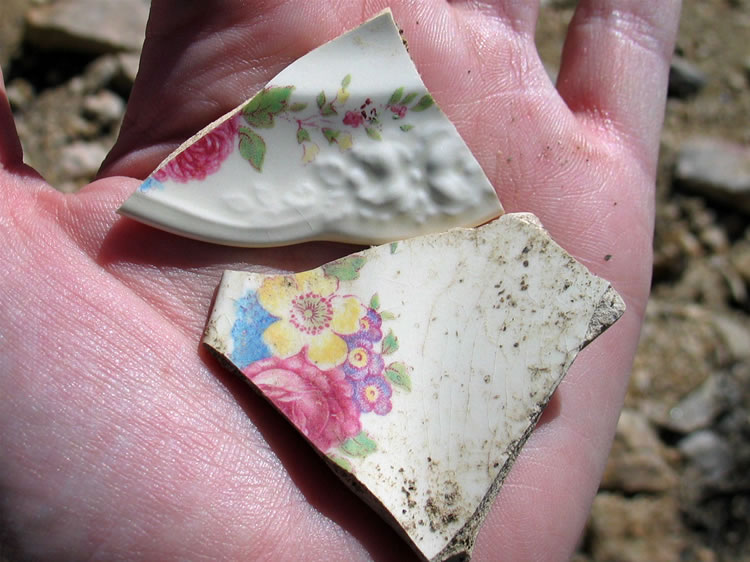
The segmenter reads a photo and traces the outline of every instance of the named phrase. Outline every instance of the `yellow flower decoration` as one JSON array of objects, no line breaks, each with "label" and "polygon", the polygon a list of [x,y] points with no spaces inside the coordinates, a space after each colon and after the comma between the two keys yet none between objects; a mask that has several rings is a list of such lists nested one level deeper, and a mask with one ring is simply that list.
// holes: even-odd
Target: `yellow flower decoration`
[{"label": "yellow flower decoration", "polygon": [[340,151],[343,152],[350,149],[353,145],[353,139],[351,133],[341,133],[337,138],[337,143]]},{"label": "yellow flower decoration", "polygon": [[320,150],[319,147],[315,142],[307,142],[303,142],[303,153],[302,160],[303,164],[307,164],[314,161]]},{"label": "yellow flower decoration", "polygon": [[346,359],[348,351],[347,343],[339,336],[353,334],[359,330],[360,320],[365,311],[357,298],[337,296],[338,280],[327,276],[320,269],[293,275],[272,277],[265,280],[257,292],[259,302],[267,311],[280,319],[263,331],[263,340],[275,356],[286,358],[295,355],[305,348],[308,360],[323,370],[342,364]]}]

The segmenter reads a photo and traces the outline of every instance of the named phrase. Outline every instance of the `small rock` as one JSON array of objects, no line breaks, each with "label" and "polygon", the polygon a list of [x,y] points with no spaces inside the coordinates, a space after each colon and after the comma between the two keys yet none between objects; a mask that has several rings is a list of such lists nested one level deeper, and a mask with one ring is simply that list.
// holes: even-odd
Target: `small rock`
[{"label": "small rock", "polygon": [[677,303],[655,296],[648,303],[640,344],[635,360],[629,393],[626,398],[626,407],[642,411],[655,425],[667,427],[671,421],[670,411],[698,388],[714,373],[728,371],[736,360],[718,333],[714,318],[716,313],[702,305]]},{"label": "small rock", "polygon": [[85,118],[81,114],[77,113],[69,116],[61,125],[61,131],[66,139],[91,140],[100,135],[101,128],[97,123]]},{"label": "small rock", "polygon": [[726,80],[728,87],[736,93],[742,92],[746,86],[745,78],[744,74],[740,71],[732,71],[727,74]]},{"label": "small rock", "polygon": [[108,151],[101,144],[94,142],[88,142],[78,141],[72,143],[61,150],[60,157],[60,166],[66,175],[73,178],[84,178],[93,177],[97,171]]},{"label": "small rock", "polygon": [[714,316],[714,325],[718,333],[730,354],[735,361],[750,361],[750,328],[746,322],[737,318],[722,314]]},{"label": "small rock", "polygon": [[731,471],[733,467],[733,458],[732,451],[728,443],[716,433],[710,430],[702,430],[693,433],[681,440],[677,446],[688,463],[700,473],[704,484],[719,484]]},{"label": "small rock", "polygon": [[670,97],[683,98],[688,98],[698,93],[707,84],[707,75],[695,65],[682,57],[675,55],[672,60],[669,73],[668,94]]},{"label": "small rock", "polygon": [[746,239],[738,242],[733,245],[730,255],[730,261],[735,269],[747,284],[750,284],[750,239]]},{"label": "small rock", "polygon": [[727,282],[723,264],[713,258],[718,256],[710,256],[689,261],[679,280],[670,285],[664,284],[655,288],[653,294],[665,300],[687,303],[699,302],[711,309],[724,309],[730,298],[730,288]]},{"label": "small rock", "polygon": [[670,496],[652,498],[648,497],[625,498],[617,495],[606,493],[598,493],[593,503],[589,531],[589,539],[592,558],[598,562],[670,562],[681,559],[681,554],[685,548],[685,534],[680,521],[678,502]]},{"label": "small rock", "polygon": [[34,87],[30,82],[22,78],[16,78],[7,85],[6,94],[11,107],[13,111],[22,111],[27,108],[32,101],[34,96]]},{"label": "small rock", "polygon": [[139,68],[140,58],[140,54],[128,53],[122,53],[117,56],[117,58],[119,65],[118,71],[114,78],[114,86],[122,91],[129,92],[133,85]]},{"label": "small rock", "polygon": [[677,476],[665,460],[665,448],[659,440],[655,432],[644,415],[634,410],[624,409],[621,414],[618,422],[616,435],[601,484],[602,488],[621,490],[627,493],[648,492],[664,492],[677,486]]},{"label": "small rock", "polygon": [[80,78],[82,85],[83,93],[95,93],[102,89],[110,86],[116,78],[119,71],[120,64],[117,55],[104,55],[97,58],[86,67],[83,74]]},{"label": "small rock", "polygon": [[730,244],[725,231],[719,225],[710,225],[700,231],[699,236],[700,241],[713,253],[717,253],[722,254],[728,251]]},{"label": "small rock", "polygon": [[85,116],[91,118],[101,125],[106,126],[111,125],[117,122],[122,118],[125,108],[125,103],[119,96],[108,90],[102,90],[96,94],[87,96],[83,101],[83,111]]},{"label": "small rock", "polygon": [[728,142],[720,139],[706,138],[694,138],[685,142],[678,153],[674,177],[679,187],[702,196],[715,202],[732,206],[735,209],[750,214],[750,148]]},{"label": "small rock", "polygon": [[23,24],[25,15],[28,9],[31,4],[30,0],[2,0],[0,12],[0,66],[7,72],[7,67],[12,58],[16,55],[23,38],[24,25]]},{"label": "small rock", "polygon": [[702,384],[684,398],[670,410],[668,422],[665,424],[670,430],[684,434],[708,427],[732,402],[732,395],[738,392],[736,385],[730,377],[717,374],[713,374]]},{"label": "small rock", "polygon": [[26,14],[27,28],[26,39],[33,45],[48,49],[58,49],[94,53],[109,53],[123,51],[139,51],[144,38],[149,9],[149,3],[143,0],[119,0],[115,2],[103,2],[99,0],[59,0],[53,3],[35,6]]}]

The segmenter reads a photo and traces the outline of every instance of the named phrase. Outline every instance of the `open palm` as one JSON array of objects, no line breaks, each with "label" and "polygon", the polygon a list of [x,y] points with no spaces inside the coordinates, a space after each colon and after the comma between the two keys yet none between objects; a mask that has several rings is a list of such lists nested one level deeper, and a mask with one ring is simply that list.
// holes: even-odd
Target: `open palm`
[{"label": "open palm", "polygon": [[[318,560],[405,559],[412,556],[398,537],[336,479],[303,440],[246,386],[230,377],[199,349],[199,341],[215,287],[223,268],[306,269],[348,253],[351,248],[324,243],[260,250],[226,248],[184,239],[117,217],[115,210],[159,161],[188,136],[253,94],[288,63],[386,7],[386,2],[224,0],[214,3],[153,0],[146,45],[122,132],[97,181],[74,195],[60,195],[24,165],[6,99],[0,100],[0,514],[0,538],[23,558]],[[393,1],[391,5],[426,85],[460,131],[495,186],[507,211],[534,211],[558,242],[596,273],[613,282],[630,307],[623,320],[583,352],[513,468],[479,536],[475,559],[563,559],[573,552],[608,452],[639,332],[650,280],[653,182],[668,68],[680,1],[581,0],[569,32],[557,88],[550,83],[533,46],[537,1]]]}]

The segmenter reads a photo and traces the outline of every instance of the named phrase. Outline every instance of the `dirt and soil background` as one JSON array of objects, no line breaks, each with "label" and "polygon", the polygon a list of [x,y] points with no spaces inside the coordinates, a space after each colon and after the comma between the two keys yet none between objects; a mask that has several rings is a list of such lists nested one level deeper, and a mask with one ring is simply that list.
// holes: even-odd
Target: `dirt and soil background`
[{"label": "dirt and soil background", "polygon": [[[670,89],[661,147],[657,194],[653,290],[629,391],[605,474],[575,561],[750,561],[750,248],[750,0],[685,0],[676,50],[670,76]],[[0,62],[27,161],[61,191],[74,191],[91,179],[116,137],[136,71],[148,10],[148,0],[0,0]],[[569,0],[546,0],[543,5],[536,38],[549,73],[556,73],[565,32],[576,2]]]}]

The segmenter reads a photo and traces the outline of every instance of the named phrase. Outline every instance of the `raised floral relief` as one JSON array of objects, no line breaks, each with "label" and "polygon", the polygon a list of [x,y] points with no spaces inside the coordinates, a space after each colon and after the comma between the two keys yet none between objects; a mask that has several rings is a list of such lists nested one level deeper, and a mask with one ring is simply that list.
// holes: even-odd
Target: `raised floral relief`
[{"label": "raised floral relief", "polygon": [[[361,131],[371,140],[382,141],[383,119],[403,120],[409,111],[423,111],[435,105],[432,97],[426,92],[412,92],[404,95],[404,88],[397,88],[386,103],[377,103],[368,97],[351,104],[349,88],[352,75],[345,75],[334,95],[323,90],[316,96],[315,105],[292,100],[292,96],[295,86],[270,86],[261,91],[244,106],[239,114],[232,117],[178,154],[141,185],[141,191],[162,187],[162,183],[167,180],[183,183],[192,180],[200,180],[217,171],[230,153],[237,149],[242,157],[258,172],[262,171],[268,148],[262,130],[273,128],[278,118],[295,124],[296,129],[296,142],[301,148],[301,160],[304,165],[314,161],[321,151],[321,146],[335,146],[342,152],[354,147],[356,131]],[[404,132],[411,130],[413,125],[405,123],[399,127]]]},{"label": "raised floral relief", "polygon": [[377,449],[377,437],[367,434],[365,415],[385,416],[391,411],[395,388],[405,391],[411,390],[410,368],[403,363],[387,359],[398,350],[398,339],[392,330],[384,330],[383,322],[394,318],[393,314],[380,310],[380,298],[375,293],[366,304],[358,296],[345,293],[346,282],[356,279],[366,260],[360,255],[353,255],[310,272],[266,277],[257,289],[247,291],[235,304],[236,320],[232,330],[233,351],[230,358],[241,370],[317,447],[346,469],[353,470],[347,458],[365,456]]}]

